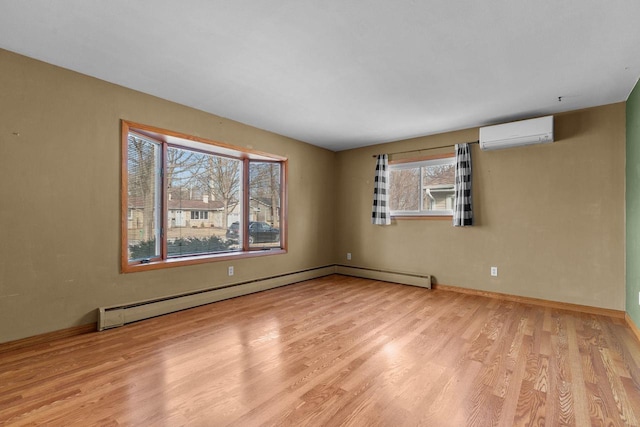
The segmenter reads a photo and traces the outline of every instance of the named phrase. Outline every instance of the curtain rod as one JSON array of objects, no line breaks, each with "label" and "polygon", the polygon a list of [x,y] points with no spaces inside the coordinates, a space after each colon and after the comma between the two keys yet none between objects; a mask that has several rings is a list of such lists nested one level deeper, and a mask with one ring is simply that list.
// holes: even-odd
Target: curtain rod
[{"label": "curtain rod", "polygon": [[[393,155],[409,153],[423,151],[437,149],[444,148],[453,147],[457,144],[448,144],[450,145],[445,145],[441,146],[418,149],[403,151],[399,152],[387,153],[389,155]],[[468,142],[468,144],[478,144],[479,142],[477,139],[476,141]],[[374,155],[371,157],[375,158],[379,155]]]}]

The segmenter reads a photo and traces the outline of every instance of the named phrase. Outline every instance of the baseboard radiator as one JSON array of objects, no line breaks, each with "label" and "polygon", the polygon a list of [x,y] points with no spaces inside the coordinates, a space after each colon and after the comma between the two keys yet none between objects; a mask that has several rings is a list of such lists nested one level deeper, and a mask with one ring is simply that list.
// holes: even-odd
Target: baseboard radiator
[{"label": "baseboard radiator", "polygon": [[100,331],[125,325],[129,323],[211,303],[231,298],[325,276],[336,273],[335,265],[322,267],[261,279],[231,284],[221,287],[174,295],[156,299],[135,302],[113,306],[99,308],[98,327]]},{"label": "baseboard radiator", "polygon": [[388,271],[368,268],[347,266],[343,265],[336,265],[336,273],[339,274],[389,282],[415,286],[431,289],[431,276],[413,273]]}]

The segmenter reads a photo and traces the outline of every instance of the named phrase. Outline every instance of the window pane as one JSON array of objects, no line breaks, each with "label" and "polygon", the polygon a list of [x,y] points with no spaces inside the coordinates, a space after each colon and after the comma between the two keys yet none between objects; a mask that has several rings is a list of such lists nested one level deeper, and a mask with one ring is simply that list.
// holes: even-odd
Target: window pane
[{"label": "window pane", "polygon": [[394,170],[390,170],[390,207],[391,211],[418,211],[420,208],[420,167],[408,168]]},{"label": "window pane", "polygon": [[389,169],[390,173],[389,197],[392,216],[409,216],[452,215],[454,193],[455,173],[454,156],[391,164]]},{"label": "window pane", "polygon": [[161,197],[160,190],[160,180],[156,177],[160,167],[161,149],[160,144],[129,134],[128,138],[127,189],[128,218],[127,223],[127,242],[129,250],[128,260],[138,260],[155,258],[160,256],[160,201]]},{"label": "window pane", "polygon": [[447,164],[440,164],[430,165],[422,167],[423,181],[423,210],[428,211],[443,211],[452,209],[452,202],[454,195],[455,173],[455,165],[451,163]]},{"label": "window pane", "polygon": [[277,163],[251,161],[249,168],[250,192],[249,215],[249,243],[251,248],[260,247],[281,247],[280,229],[282,221],[281,214],[281,165]]},{"label": "window pane", "polygon": [[230,215],[239,213],[240,205],[241,161],[170,146],[167,150],[167,164],[166,168],[167,186],[167,251],[169,257],[186,256],[207,253],[214,253],[238,250],[238,241],[229,237],[227,231]]}]

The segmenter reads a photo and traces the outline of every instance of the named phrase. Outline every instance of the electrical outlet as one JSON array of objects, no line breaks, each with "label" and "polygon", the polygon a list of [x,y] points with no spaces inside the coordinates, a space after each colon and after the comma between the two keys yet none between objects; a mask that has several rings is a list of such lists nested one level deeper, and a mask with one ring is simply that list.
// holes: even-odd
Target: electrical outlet
[{"label": "electrical outlet", "polygon": [[498,276],[498,268],[493,266],[492,266],[490,270],[490,272],[491,276],[496,277]]},{"label": "electrical outlet", "polygon": [[229,266],[228,269],[228,276],[233,276],[234,274],[234,268],[233,266]]},{"label": "electrical outlet", "polygon": [[346,258],[348,259],[346,260],[350,260],[352,259],[352,255],[351,253],[347,253]]}]

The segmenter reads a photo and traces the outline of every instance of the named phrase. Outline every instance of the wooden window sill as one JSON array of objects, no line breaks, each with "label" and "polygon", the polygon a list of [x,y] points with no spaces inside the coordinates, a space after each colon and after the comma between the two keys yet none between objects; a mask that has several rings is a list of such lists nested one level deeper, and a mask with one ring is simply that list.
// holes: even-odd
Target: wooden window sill
[{"label": "wooden window sill", "polygon": [[287,250],[279,248],[264,250],[255,250],[239,252],[216,254],[192,256],[176,258],[172,258],[165,260],[152,261],[147,263],[130,263],[123,266],[122,273],[128,273],[161,269],[207,263],[265,256],[286,254]]},{"label": "wooden window sill", "polygon": [[413,216],[392,216],[392,220],[447,220],[452,221],[453,217],[453,216],[448,215],[444,215],[422,216],[417,215]]}]

